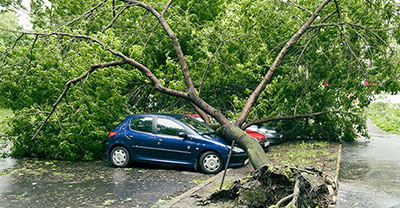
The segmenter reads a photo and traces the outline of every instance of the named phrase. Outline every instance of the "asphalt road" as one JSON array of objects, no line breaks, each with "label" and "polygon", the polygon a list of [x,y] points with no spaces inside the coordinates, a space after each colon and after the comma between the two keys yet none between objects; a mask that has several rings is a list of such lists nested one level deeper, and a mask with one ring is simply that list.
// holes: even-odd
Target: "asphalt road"
[{"label": "asphalt road", "polygon": [[180,169],[157,166],[135,166],[131,168],[113,168],[109,162],[105,160],[93,162],[68,162],[48,160],[22,159],[0,158],[0,208],[37,207],[158,207],[165,203],[164,201],[184,192],[197,185],[201,182],[213,176],[205,174],[189,169]]},{"label": "asphalt road", "polygon": [[342,158],[340,166],[339,181],[339,190],[337,208],[345,208],[349,207],[356,208],[400,208],[400,135],[397,135],[385,133],[378,129],[373,123],[369,121],[368,126],[369,132],[372,140],[360,139],[355,142],[342,145]]}]

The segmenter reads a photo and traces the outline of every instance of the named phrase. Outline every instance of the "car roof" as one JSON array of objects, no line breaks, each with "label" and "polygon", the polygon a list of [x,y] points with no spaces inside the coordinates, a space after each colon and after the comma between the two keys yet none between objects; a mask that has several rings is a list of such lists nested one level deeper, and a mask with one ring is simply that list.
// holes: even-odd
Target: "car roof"
[{"label": "car roof", "polygon": [[180,118],[184,117],[185,115],[180,114],[166,113],[148,113],[144,114],[134,114],[127,117],[137,117],[141,116],[140,117],[144,116],[155,117],[153,116],[162,117],[169,117],[167,116],[179,119]]}]

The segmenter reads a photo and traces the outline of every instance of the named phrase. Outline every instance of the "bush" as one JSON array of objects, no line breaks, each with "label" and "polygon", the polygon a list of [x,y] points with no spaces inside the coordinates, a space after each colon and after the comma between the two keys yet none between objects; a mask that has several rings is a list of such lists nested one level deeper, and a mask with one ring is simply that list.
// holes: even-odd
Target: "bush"
[{"label": "bush", "polygon": [[381,102],[374,102],[367,108],[366,112],[368,116],[378,127],[387,132],[398,134],[400,134],[400,105],[398,104],[387,103]]}]

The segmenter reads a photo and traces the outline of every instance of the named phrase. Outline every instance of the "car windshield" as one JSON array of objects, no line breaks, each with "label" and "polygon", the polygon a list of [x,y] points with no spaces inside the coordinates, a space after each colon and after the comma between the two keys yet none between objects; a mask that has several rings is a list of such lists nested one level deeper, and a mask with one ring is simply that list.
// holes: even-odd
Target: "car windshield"
[{"label": "car windshield", "polygon": [[209,126],[208,125],[197,120],[187,116],[182,116],[184,117],[179,118],[180,121],[184,123],[192,129],[201,135],[210,134],[212,134],[216,132]]}]

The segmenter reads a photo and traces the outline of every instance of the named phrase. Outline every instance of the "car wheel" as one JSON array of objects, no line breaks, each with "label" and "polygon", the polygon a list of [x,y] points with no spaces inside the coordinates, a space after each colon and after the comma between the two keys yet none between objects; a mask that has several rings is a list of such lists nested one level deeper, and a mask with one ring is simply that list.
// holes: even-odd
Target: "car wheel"
[{"label": "car wheel", "polygon": [[223,167],[223,161],[221,157],[217,153],[212,151],[208,151],[201,155],[200,160],[200,167],[203,172],[212,174],[217,173],[221,171]]},{"label": "car wheel", "polygon": [[129,165],[130,161],[130,156],[129,152],[126,148],[119,146],[112,149],[114,150],[111,151],[111,155],[110,159],[112,163],[115,167],[125,167]]}]

